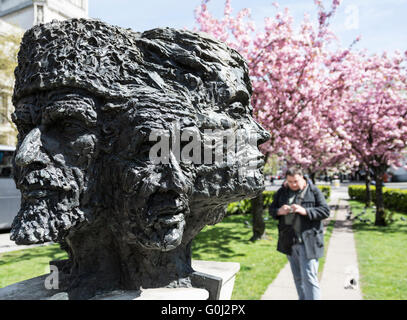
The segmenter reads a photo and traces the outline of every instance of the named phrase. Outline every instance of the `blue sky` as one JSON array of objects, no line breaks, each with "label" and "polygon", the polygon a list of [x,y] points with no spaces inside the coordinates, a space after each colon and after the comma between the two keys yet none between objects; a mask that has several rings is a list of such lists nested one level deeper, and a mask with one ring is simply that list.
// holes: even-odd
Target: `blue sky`
[{"label": "blue sky", "polygon": [[[390,52],[396,50],[407,51],[407,0],[343,0],[338,12],[333,21],[331,27],[346,48],[358,35],[363,36],[357,48],[367,48],[370,53],[379,53],[385,50]],[[142,31],[158,27],[191,28],[195,25],[194,20],[194,9],[200,4],[201,0],[89,0],[89,17],[98,18],[109,23],[138,31]],[[296,21],[301,21],[305,12],[309,13],[312,17],[316,17],[316,10],[313,0],[232,0],[233,14],[243,8],[251,8],[252,18],[256,23],[257,27],[262,28],[264,17],[275,15],[276,11],[272,3],[278,2],[281,8],[288,7]],[[208,6],[212,14],[217,17],[222,17],[225,0],[211,0]],[[331,1],[323,1],[328,5]]]}]

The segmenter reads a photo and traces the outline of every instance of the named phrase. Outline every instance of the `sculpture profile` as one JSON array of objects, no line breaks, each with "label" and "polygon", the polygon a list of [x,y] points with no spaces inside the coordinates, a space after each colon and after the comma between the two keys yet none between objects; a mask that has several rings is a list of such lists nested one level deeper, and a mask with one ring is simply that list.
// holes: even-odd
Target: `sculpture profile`
[{"label": "sculpture profile", "polygon": [[[263,157],[257,147],[270,137],[253,119],[250,103],[251,87],[246,64],[236,51],[207,36],[183,30],[155,29],[141,33],[109,25],[97,20],[74,19],[35,26],[26,32],[20,48],[13,101],[15,106],[13,117],[19,132],[14,164],[15,181],[22,194],[21,208],[12,225],[11,238],[20,245],[56,241],[68,252],[69,259],[62,269],[65,276],[64,288],[73,299],[87,299],[100,292],[118,289],[135,290],[154,287],[191,287],[191,242],[203,227],[221,221],[228,203],[257,195],[263,190]],[[229,162],[182,161],[176,151],[173,143],[165,156],[166,161],[158,162],[151,158],[151,148],[166,137],[175,142],[175,130],[195,132],[202,139],[210,129],[255,132],[256,144],[246,142]],[[256,167],[247,177],[239,178],[239,172],[249,158],[255,161]],[[188,143],[178,140],[179,150]],[[152,141],[152,134],[162,138]]]}]

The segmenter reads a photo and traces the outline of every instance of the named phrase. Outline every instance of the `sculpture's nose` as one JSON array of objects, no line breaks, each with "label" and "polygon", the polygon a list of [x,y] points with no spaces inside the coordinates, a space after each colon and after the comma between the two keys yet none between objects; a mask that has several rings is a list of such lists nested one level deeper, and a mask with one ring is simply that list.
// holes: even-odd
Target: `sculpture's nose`
[{"label": "sculpture's nose", "polygon": [[266,142],[271,138],[271,134],[267,131],[259,124],[256,121],[258,139],[257,140],[257,144],[260,145]]},{"label": "sculpture's nose", "polygon": [[179,194],[188,194],[191,190],[191,184],[188,179],[184,174],[177,160],[172,152],[170,152],[169,159],[169,163],[164,165],[163,169],[163,173],[160,186],[161,191],[173,191]]},{"label": "sculpture's nose", "polygon": [[16,165],[21,167],[25,167],[33,163],[39,163],[45,165],[49,164],[49,158],[45,153],[41,151],[42,144],[41,139],[41,132],[39,128],[34,128],[27,134],[20,146],[16,151],[15,160]]}]

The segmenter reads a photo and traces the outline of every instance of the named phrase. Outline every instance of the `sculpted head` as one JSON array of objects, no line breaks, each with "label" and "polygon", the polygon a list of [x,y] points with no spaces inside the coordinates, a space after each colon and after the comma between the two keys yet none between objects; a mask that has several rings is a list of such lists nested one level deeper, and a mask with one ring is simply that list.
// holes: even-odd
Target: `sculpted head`
[{"label": "sculpted head", "polygon": [[19,140],[15,157],[15,181],[22,194],[21,208],[13,223],[12,235],[18,243],[25,244],[61,240],[71,228],[86,219],[86,211],[90,205],[89,200],[92,192],[97,191],[94,187],[94,171],[98,155],[98,140],[100,135],[97,123],[96,100],[85,91],[60,89],[30,95],[18,100],[13,118],[19,130]]},{"label": "sculpted head", "polygon": [[[187,31],[166,28],[137,33],[93,20],[75,19],[36,26],[28,31],[22,41],[13,100],[16,109],[13,118],[19,132],[15,161],[15,181],[22,194],[22,206],[13,223],[12,236],[15,241],[22,244],[50,241],[66,241],[71,248],[77,244],[75,237],[97,229],[105,230],[119,247],[168,252],[179,247],[185,248],[205,225],[218,223],[224,217],[226,205],[230,202],[254,196],[263,190],[262,155],[257,147],[270,137],[253,119],[250,101],[251,87],[246,64],[238,53],[212,38]],[[241,170],[247,168],[249,160],[251,165],[249,175]],[[225,133],[232,137],[228,145]]]}]

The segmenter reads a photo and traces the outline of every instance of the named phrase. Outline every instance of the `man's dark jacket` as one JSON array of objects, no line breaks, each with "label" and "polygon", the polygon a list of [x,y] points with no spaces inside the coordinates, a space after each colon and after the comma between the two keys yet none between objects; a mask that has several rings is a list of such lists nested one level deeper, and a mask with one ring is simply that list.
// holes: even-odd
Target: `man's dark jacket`
[{"label": "man's dark jacket", "polygon": [[[301,219],[301,233],[304,244],[307,257],[309,259],[321,258],[324,253],[323,227],[322,220],[329,217],[330,213],[330,210],[322,193],[309,179],[307,179],[308,188],[305,193],[303,200],[299,205],[305,208],[307,215],[305,216],[298,214],[296,219]],[[278,228],[279,234],[277,249],[278,251],[291,256],[291,250],[292,246],[295,242],[295,233],[293,227],[284,223],[283,216],[277,216],[277,212],[279,208],[288,203],[288,187],[283,186],[275,193],[273,201],[269,208],[269,213],[274,219],[279,220]]]}]

